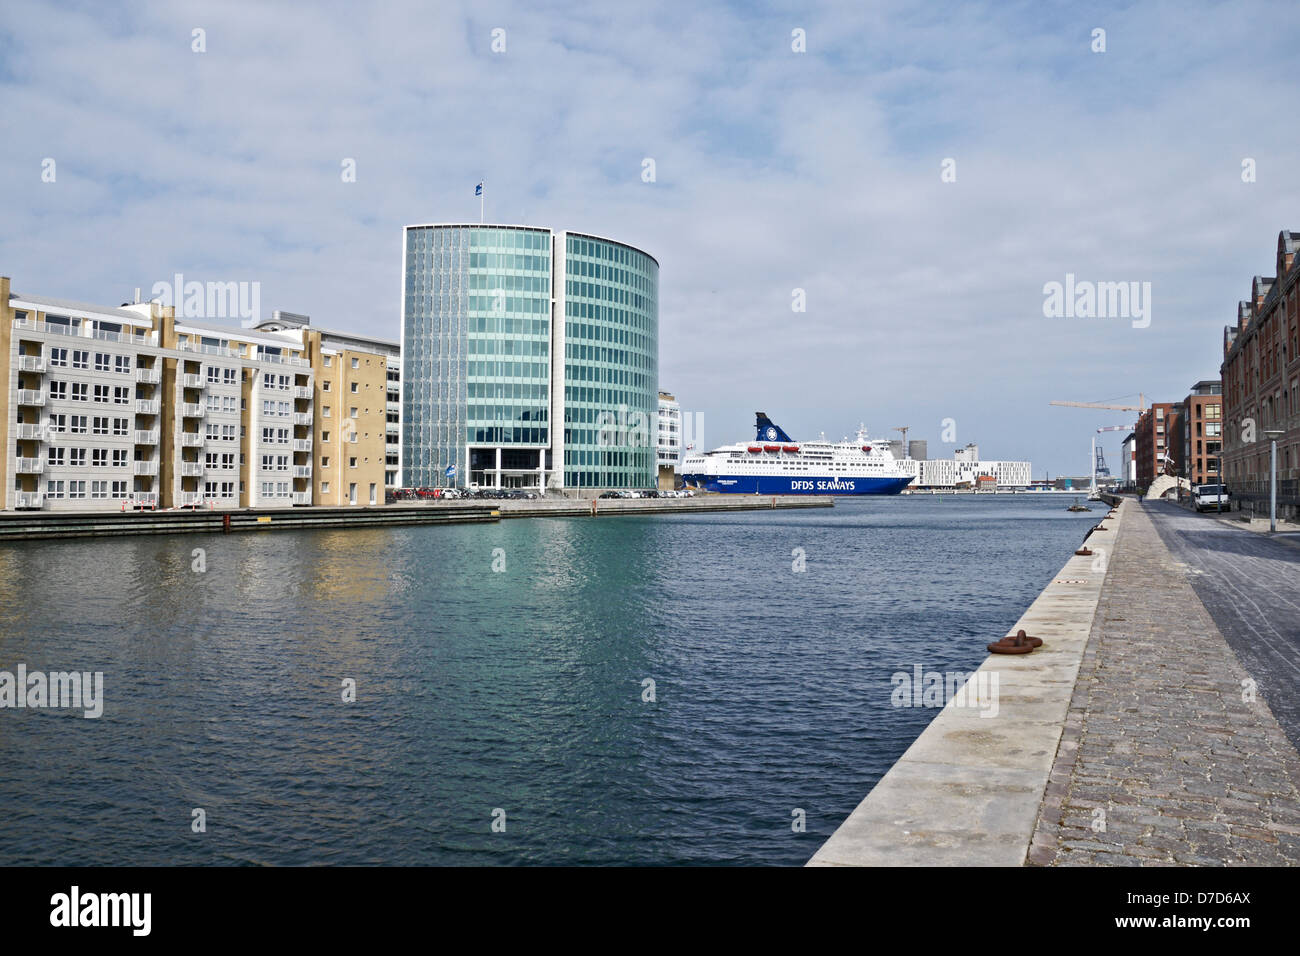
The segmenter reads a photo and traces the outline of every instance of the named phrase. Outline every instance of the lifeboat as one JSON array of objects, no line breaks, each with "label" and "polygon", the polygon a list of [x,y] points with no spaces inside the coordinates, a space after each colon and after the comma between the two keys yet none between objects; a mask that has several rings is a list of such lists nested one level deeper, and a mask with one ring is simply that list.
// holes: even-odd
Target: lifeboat
[{"label": "lifeboat", "polygon": [[864,445],[860,447],[864,453],[870,453],[873,448],[869,445]]},{"label": "lifeboat", "polygon": [[784,452],[793,454],[798,453],[799,449],[799,445],[786,445],[782,447]]},{"label": "lifeboat", "polygon": [[762,451],[762,447],[754,445],[756,446],[748,446],[747,451],[750,453],[758,453]]},{"label": "lifeboat", "polygon": [[782,449],[780,445],[764,445],[762,449],[766,452],[778,452]]}]

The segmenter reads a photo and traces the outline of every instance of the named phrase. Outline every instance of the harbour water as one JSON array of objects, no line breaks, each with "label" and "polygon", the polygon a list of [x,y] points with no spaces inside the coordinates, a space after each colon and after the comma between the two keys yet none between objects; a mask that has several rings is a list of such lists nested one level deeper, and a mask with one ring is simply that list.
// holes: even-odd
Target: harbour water
[{"label": "harbour water", "polygon": [[[487,525],[12,543],[0,548],[0,670],[104,672],[104,714],[95,720],[69,710],[0,709],[0,864],[803,864],[934,716],[933,710],[892,706],[890,675],[911,669],[972,670],[1059,568],[1099,514],[1067,514],[1063,498],[1022,496],[852,498],[831,509],[644,517],[523,519]],[[194,809],[204,810],[207,832],[193,833]],[[342,701],[346,679],[355,680],[356,701]],[[791,828],[801,810],[807,830]]]}]

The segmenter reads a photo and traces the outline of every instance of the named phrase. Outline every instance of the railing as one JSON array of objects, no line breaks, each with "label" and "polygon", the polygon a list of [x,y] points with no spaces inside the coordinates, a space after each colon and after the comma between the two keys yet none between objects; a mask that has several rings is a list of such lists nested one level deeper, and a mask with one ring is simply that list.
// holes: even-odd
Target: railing
[{"label": "railing", "polygon": [[182,462],[180,466],[180,472],[183,477],[202,477],[206,471],[203,463]]},{"label": "railing", "polygon": [[179,497],[178,504],[183,507],[202,506],[205,502],[203,494],[196,492],[180,492]]},{"label": "railing", "polygon": [[186,374],[182,376],[182,383],[184,388],[198,389],[202,389],[206,387],[205,379],[200,375],[192,374]]},{"label": "railing", "polygon": [[386,433],[390,435],[400,435],[400,427],[398,423],[386,423]]},{"label": "railing", "polygon": [[390,399],[387,402],[387,412],[396,413],[400,414],[401,410],[401,405],[400,401],[394,401]]},{"label": "railing", "polygon": [[297,479],[310,479],[312,475],[312,470],[311,466],[301,466],[295,465],[292,470],[293,477]]},{"label": "railing", "polygon": [[134,434],[134,443],[144,445],[155,445],[159,443],[159,430],[137,430]]},{"label": "railing", "polygon": [[136,382],[144,384],[158,384],[161,378],[159,370],[147,368],[136,368]]},{"label": "railing", "polygon": [[204,435],[200,433],[183,432],[181,435],[181,443],[182,447],[201,447],[204,442]]},{"label": "railing", "polygon": [[293,397],[296,399],[303,399],[310,400],[313,396],[313,391],[312,387],[298,386],[293,387]]},{"label": "railing", "polygon": [[21,423],[17,425],[17,439],[22,440],[34,440],[43,441],[45,440],[42,426],[30,423]]},{"label": "railing", "polygon": [[42,508],[44,495],[39,492],[16,492],[15,508]]},{"label": "railing", "polygon": [[139,460],[134,462],[134,474],[140,476],[150,476],[157,475],[159,471],[159,463],[156,461],[141,461]]},{"label": "railing", "polygon": [[187,404],[182,405],[182,417],[200,418],[205,415],[205,410],[204,406],[197,404]]},{"label": "railing", "polygon": [[39,474],[44,472],[44,461],[39,458],[23,458],[21,457],[16,459],[16,473],[25,474]]},{"label": "railing", "polygon": [[[1269,499],[1270,495],[1270,485],[1269,478],[1227,481],[1227,488],[1230,497],[1255,498]],[[1277,490],[1278,500],[1288,503],[1295,503],[1300,502],[1300,479],[1279,479],[1277,483]]]},{"label": "railing", "polygon": [[295,439],[292,444],[294,452],[310,452],[312,449],[312,439]]},{"label": "railing", "polygon": [[158,340],[157,331],[139,334],[113,332],[95,329],[86,326],[72,327],[29,319],[16,319],[13,324],[14,329],[59,335],[63,336],[92,338],[97,340],[119,342],[127,344],[150,346],[157,346]]},{"label": "railing", "polygon": [[312,424],[313,418],[312,413],[308,412],[306,413],[295,413],[293,416],[293,421],[296,426],[308,426]]},{"label": "railing", "polygon": [[18,365],[19,371],[42,372],[46,371],[46,363],[43,356],[38,356],[25,355],[19,356]]},{"label": "railing", "polygon": [[239,358],[241,353],[236,349],[216,346],[196,344],[188,341],[181,341],[177,347],[179,351],[195,352],[202,354],[222,356],[226,357]]},{"label": "railing", "polygon": [[305,359],[289,356],[280,356],[268,354],[259,354],[254,357],[255,361],[281,364],[298,367],[309,367],[309,362]]},{"label": "railing", "polygon": [[158,415],[160,408],[160,404],[158,400],[147,400],[137,399],[135,405],[136,414],[145,415]]},{"label": "railing", "polygon": [[158,497],[157,493],[153,492],[133,492],[127,500],[134,506],[142,506],[149,507],[156,506]]},{"label": "railing", "polygon": [[292,505],[311,505],[311,492],[292,492]]},{"label": "railing", "polygon": [[45,394],[41,390],[19,389],[17,395],[18,404],[25,405],[44,406],[46,402]]}]

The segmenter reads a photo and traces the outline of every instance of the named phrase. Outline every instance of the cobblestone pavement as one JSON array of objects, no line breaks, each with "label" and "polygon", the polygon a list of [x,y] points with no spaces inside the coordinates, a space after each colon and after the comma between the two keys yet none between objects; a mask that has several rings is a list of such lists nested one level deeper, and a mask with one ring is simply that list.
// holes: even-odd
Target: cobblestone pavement
[{"label": "cobblestone pavement", "polygon": [[1192,587],[1283,728],[1294,745],[1300,748],[1300,549],[1293,544],[1226,524],[1210,515],[1198,515],[1166,502],[1146,504],[1147,513],[1176,561],[1186,564]]},{"label": "cobblestone pavement", "polygon": [[1027,859],[1029,865],[1157,865],[1300,864],[1300,757],[1262,698],[1244,699],[1246,672],[1190,584],[1188,566],[1172,555],[1154,526],[1149,509],[1129,501],[1084,657]]}]

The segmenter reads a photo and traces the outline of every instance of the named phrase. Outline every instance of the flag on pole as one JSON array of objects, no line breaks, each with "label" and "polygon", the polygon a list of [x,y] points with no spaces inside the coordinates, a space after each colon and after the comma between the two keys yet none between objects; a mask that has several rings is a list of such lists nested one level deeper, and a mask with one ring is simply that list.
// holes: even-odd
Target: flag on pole
[{"label": "flag on pole", "polygon": [[445,477],[450,478],[454,478],[456,474],[456,466],[453,464],[448,466],[445,470]]},{"label": "flag on pole", "polygon": [[479,182],[475,188],[475,196],[480,196],[483,194],[484,182]]}]

